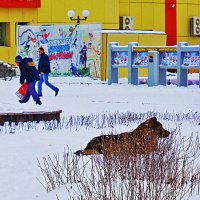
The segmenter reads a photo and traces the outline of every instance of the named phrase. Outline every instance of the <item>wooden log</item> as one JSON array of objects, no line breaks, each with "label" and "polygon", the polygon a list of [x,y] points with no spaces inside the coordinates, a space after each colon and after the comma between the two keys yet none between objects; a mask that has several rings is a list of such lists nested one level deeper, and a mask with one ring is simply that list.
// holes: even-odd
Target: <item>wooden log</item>
[{"label": "wooden log", "polygon": [[63,111],[61,110],[58,110],[54,111],[48,111],[30,112],[12,113],[0,113],[0,125],[4,125],[5,122],[9,122],[10,125],[13,121],[16,125],[17,124],[20,122],[31,122],[36,121],[38,124],[41,121],[45,121],[58,120],[56,121],[60,122],[60,113]]}]

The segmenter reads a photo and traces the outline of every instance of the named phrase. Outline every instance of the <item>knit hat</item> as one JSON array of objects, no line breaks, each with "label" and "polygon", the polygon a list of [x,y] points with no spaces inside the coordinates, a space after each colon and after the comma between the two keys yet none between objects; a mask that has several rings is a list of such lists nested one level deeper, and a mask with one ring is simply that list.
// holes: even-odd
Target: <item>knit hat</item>
[{"label": "knit hat", "polygon": [[19,55],[18,54],[15,58],[15,62],[18,63],[22,61],[22,57]]}]

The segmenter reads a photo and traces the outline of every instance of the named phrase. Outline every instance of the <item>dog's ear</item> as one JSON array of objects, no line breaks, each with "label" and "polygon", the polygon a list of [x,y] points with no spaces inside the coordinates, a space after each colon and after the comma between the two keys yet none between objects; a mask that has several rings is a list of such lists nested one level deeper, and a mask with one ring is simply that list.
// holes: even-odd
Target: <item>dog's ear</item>
[{"label": "dog's ear", "polygon": [[155,117],[153,117],[151,118],[154,123],[157,122],[157,118]]},{"label": "dog's ear", "polygon": [[148,119],[147,119],[145,124],[150,127],[150,126],[154,126],[157,121],[157,118],[156,117],[152,117]]}]

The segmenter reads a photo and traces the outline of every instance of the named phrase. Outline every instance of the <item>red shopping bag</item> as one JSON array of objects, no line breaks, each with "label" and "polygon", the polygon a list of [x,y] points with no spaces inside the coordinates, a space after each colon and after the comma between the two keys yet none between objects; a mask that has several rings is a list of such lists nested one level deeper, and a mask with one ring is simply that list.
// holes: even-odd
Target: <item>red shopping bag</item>
[{"label": "red shopping bag", "polygon": [[26,91],[28,87],[29,86],[25,83],[23,83],[18,90],[17,89],[16,95],[22,100],[26,93]]}]

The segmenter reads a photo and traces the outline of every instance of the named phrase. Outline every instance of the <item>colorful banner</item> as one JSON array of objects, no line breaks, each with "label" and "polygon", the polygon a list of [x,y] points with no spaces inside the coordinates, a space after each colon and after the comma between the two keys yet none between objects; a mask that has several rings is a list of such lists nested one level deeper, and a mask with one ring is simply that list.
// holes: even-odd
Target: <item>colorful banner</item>
[{"label": "colorful banner", "polygon": [[40,8],[41,6],[41,0],[0,0],[0,8]]},{"label": "colorful banner", "polygon": [[99,24],[85,25],[74,25],[68,25],[46,26],[18,26],[17,40],[18,40],[17,50],[19,55],[23,57],[31,57],[38,64],[39,55],[37,51],[39,47],[43,47],[48,55],[50,60],[51,64],[52,75],[62,75],[69,76],[73,75],[78,76],[83,76],[100,77],[100,67],[101,45],[101,27]]}]

